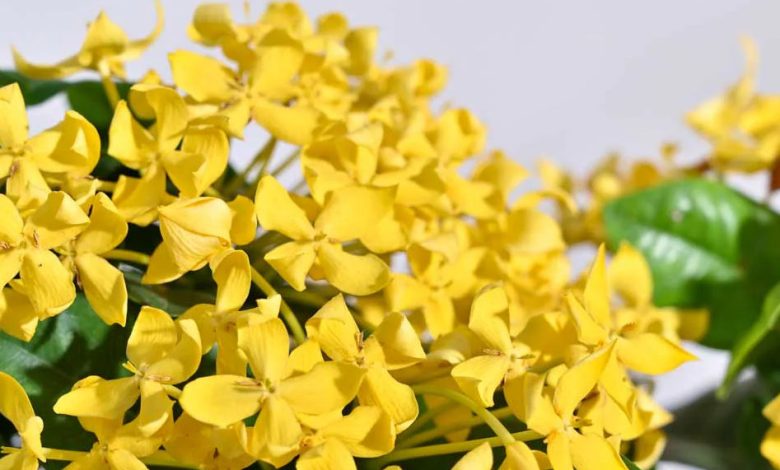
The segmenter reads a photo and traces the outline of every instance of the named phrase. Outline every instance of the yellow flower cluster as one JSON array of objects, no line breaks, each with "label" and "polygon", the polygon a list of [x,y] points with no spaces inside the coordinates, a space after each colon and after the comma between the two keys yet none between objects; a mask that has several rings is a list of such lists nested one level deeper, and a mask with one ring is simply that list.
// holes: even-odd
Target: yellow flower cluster
[{"label": "yellow flower cluster", "polygon": [[[32,65],[15,53],[18,70],[28,76],[54,78],[84,69],[98,70],[115,109],[104,148],[128,170],[115,183],[90,176],[100,157],[101,139],[92,124],[70,111],[60,124],[30,139],[22,94],[17,84],[0,88],[0,176],[6,183],[0,200],[0,330],[27,341],[34,335],[37,322],[68,309],[80,289],[105,323],[126,323],[128,297],[122,272],[108,260],[148,264],[143,283],[166,284],[208,266],[216,288],[213,304],[197,304],[175,318],[162,310],[145,305],[135,319],[126,349],[128,375],[117,378],[85,377],[55,403],[55,412],[75,417],[97,442],[91,449],[50,449],[41,446],[42,423],[15,379],[0,372],[0,410],[22,437],[21,449],[6,449],[0,468],[31,469],[47,459],[72,461],[70,468],[140,469],[149,465],[240,470],[257,461],[279,467],[294,461],[299,469],[350,469],[358,457],[375,466],[444,453],[467,453],[455,466],[461,469],[492,468],[492,446],[506,447],[505,469],[603,470],[627,468],[622,453],[644,468],[653,467],[665,445],[662,427],[672,419],[631,376],[663,374],[694,358],[680,347],[678,315],[651,304],[652,283],[648,266],[637,250],[623,245],[608,268],[602,246],[588,274],[572,284],[561,224],[537,207],[549,197],[572,211],[574,204],[565,187],[552,183],[543,190],[510,197],[529,173],[498,150],[478,159],[485,146],[485,127],[465,108],[432,109],[431,98],[446,84],[446,69],[427,59],[396,68],[376,63],[377,30],[351,27],[342,14],[324,14],[313,23],[295,3],[271,3],[256,23],[237,24],[226,5],[208,4],[197,8],[188,34],[197,43],[220,48],[228,62],[185,50],[169,55],[174,87],[150,73],[121,100],[112,77],[124,77],[124,61],[138,56],[160,32],[134,42],[103,13],[92,23],[79,54],[53,66]],[[271,135],[253,164],[262,164],[257,180],[232,184],[227,173],[230,139],[241,138],[253,121]],[[341,293],[317,303],[319,309],[300,326],[297,315],[256,267],[265,262],[293,290],[318,296],[323,283]],[[305,185],[290,191],[264,169],[278,140],[295,146]],[[163,240],[149,256],[121,249],[129,225],[158,225]],[[470,429],[485,424],[496,437],[468,440]],[[202,357],[216,348],[215,370],[199,371]],[[253,304],[252,283],[267,295]],[[612,191],[608,168],[598,186]],[[474,161],[469,175],[462,164]],[[445,444],[420,445],[444,438]]]}]

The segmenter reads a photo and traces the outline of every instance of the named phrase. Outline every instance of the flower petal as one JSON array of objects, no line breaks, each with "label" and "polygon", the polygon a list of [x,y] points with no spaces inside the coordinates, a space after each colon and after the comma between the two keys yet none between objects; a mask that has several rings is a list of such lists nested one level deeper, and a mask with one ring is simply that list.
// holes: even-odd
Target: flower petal
[{"label": "flower petal", "polygon": [[87,253],[102,254],[115,248],[125,239],[128,231],[127,223],[111,200],[103,193],[98,193],[92,199],[89,224],[83,232],[79,235],[75,245],[77,253]]},{"label": "flower petal", "polygon": [[485,407],[490,407],[494,405],[493,395],[504,379],[510,364],[509,357],[502,355],[484,355],[471,358],[455,366],[452,370],[452,376],[464,393]]},{"label": "flower petal", "polygon": [[20,87],[18,83],[12,83],[0,88],[0,146],[6,148],[14,148],[24,145],[28,138],[28,120],[23,96]]},{"label": "flower petal", "polygon": [[247,254],[240,250],[226,250],[211,261],[212,275],[217,285],[216,303],[215,307],[218,312],[226,312],[240,309],[248,297],[251,285],[250,263]]},{"label": "flower petal", "polygon": [[492,449],[489,443],[486,442],[476,447],[460,458],[452,468],[452,470],[491,470],[493,466],[493,456]]},{"label": "flower petal", "polygon": [[295,240],[308,240],[313,238],[314,230],[305,213],[292,199],[286,189],[272,176],[266,175],[259,181],[255,198],[255,209],[260,225],[266,230],[276,231]]},{"label": "flower petal", "polygon": [[311,107],[301,105],[290,107],[280,105],[260,97],[256,97],[252,102],[252,116],[257,123],[278,139],[292,144],[302,146],[309,143],[321,117],[321,113]]},{"label": "flower petal", "polygon": [[221,427],[225,427],[254,415],[260,409],[262,400],[266,392],[245,377],[233,375],[218,375],[195,379],[185,386],[179,399],[180,404],[186,413],[199,421]]},{"label": "flower petal", "polygon": [[130,377],[112,380],[106,380],[92,376],[77,383],[73,390],[60,397],[54,405],[54,411],[59,414],[63,414],[73,416],[112,419],[120,419],[128,409],[135,404],[140,394],[138,382],[136,377]]},{"label": "flower petal", "polygon": [[38,324],[38,316],[27,297],[10,288],[3,288],[0,292],[0,331],[4,332],[23,341],[30,341],[34,335]]},{"label": "flower petal", "polygon": [[652,333],[643,333],[627,339],[623,338],[618,341],[617,352],[618,358],[627,368],[644,374],[657,375],[665,373],[675,369],[686,362],[698,359],[678,345],[658,334]]},{"label": "flower petal", "polygon": [[237,245],[245,245],[253,241],[257,234],[257,221],[254,204],[249,198],[239,195],[232,201],[228,203],[233,215],[230,232],[232,242]]},{"label": "flower petal", "polygon": [[414,392],[408,385],[398,382],[386,369],[379,367],[369,367],[358,393],[359,402],[363,405],[372,405],[377,406],[390,416],[397,432],[401,432],[410,426],[418,416],[419,408]]},{"label": "flower petal", "polygon": [[169,351],[167,355],[149,366],[146,372],[147,376],[166,384],[176,384],[185,381],[195,373],[200,365],[201,353],[200,335],[195,321],[188,319],[178,319],[176,323],[179,333],[179,339],[174,348]]},{"label": "flower petal", "polygon": [[89,219],[82,209],[70,196],[63,192],[58,191],[49,193],[45,202],[34,212],[25,225],[24,232],[30,238],[36,240],[36,247],[47,249],[58,247],[70,241],[85,229],[89,223]]},{"label": "flower petal", "polygon": [[[350,364],[335,362],[324,362],[314,366],[310,372],[286,379],[277,387],[277,391],[297,413],[313,415],[320,415],[342,408],[354,398],[363,379],[364,371]],[[311,400],[311,390],[317,390],[317,400]]]},{"label": "flower petal", "polygon": [[314,263],[316,254],[313,242],[303,242],[293,241],[281,245],[275,248],[266,254],[264,258],[291,287],[300,292],[306,288],[305,282],[306,278]]},{"label": "flower petal", "polygon": [[302,429],[291,407],[282,399],[272,395],[266,399],[254,427],[251,438],[250,447],[251,454],[262,461],[270,463],[276,467],[281,468],[292,460],[298,453],[299,442],[303,435]]},{"label": "flower petal", "polygon": [[238,82],[237,78],[231,70],[216,59],[188,51],[179,50],[169,54],[169,60],[174,81],[178,87],[182,89],[199,102],[206,102],[223,103],[229,101],[236,93]]},{"label": "flower petal", "polygon": [[20,274],[26,292],[33,307],[42,319],[50,317],[63,311],[69,307],[75,299],[76,295],[75,287],[72,280],[72,275],[62,264],[58,257],[53,253],[47,250],[37,249],[27,249],[24,253],[20,270]]},{"label": "flower petal", "polygon": [[358,354],[358,340],[359,330],[344,300],[343,296],[339,294],[323,305],[305,324],[307,336],[317,342],[325,353],[333,360],[348,361],[354,360]]},{"label": "flower petal", "polygon": [[328,243],[320,243],[317,259],[324,272],[326,279],[335,287],[345,293],[356,295],[367,295],[377,292],[387,285],[390,279],[390,272],[388,266],[377,256],[369,253],[364,255],[356,255],[343,251],[340,245]]},{"label": "flower petal", "polygon": [[404,368],[425,360],[426,356],[418,334],[405,315],[396,312],[387,315],[371,336],[379,342],[382,349],[385,367],[389,370]]},{"label": "flower petal", "polygon": [[392,211],[395,194],[394,188],[375,188],[360,186],[352,186],[337,189],[331,192],[316,221],[315,228],[326,234],[333,239],[344,242],[362,237]]},{"label": "flower petal", "polygon": [[121,271],[104,259],[92,253],[85,253],[75,257],[75,264],[78,271],[78,279],[91,306],[102,320],[108,325],[117,324],[124,327],[126,319],[128,295],[124,277]]},{"label": "flower petal", "polygon": [[153,307],[143,306],[139,313],[127,342],[126,353],[129,360],[138,368],[156,363],[168,354],[176,345],[178,338],[176,326],[173,320],[165,311]]},{"label": "flower petal", "polygon": [[617,450],[608,443],[606,439],[598,435],[592,434],[587,434],[583,435],[576,432],[571,432],[571,458],[574,465],[577,470],[627,470],[626,466],[623,462]]},{"label": "flower petal", "polygon": [[390,416],[380,408],[372,406],[357,406],[347,415],[322,429],[321,434],[325,439],[334,438],[344,444],[349,450],[351,454],[357,457],[367,458],[376,457],[390,452],[393,448],[395,443],[396,431]]},{"label": "flower petal", "polygon": [[252,369],[254,377],[259,381],[268,380],[274,384],[280,381],[284,373],[289,352],[289,336],[282,320],[277,318],[273,318],[264,322],[249,324],[238,329],[238,346],[246,356]]},{"label": "flower petal", "polygon": [[556,387],[553,402],[558,415],[565,419],[573,414],[580,401],[587,396],[598,382],[614,350],[614,342],[607,346],[588,355],[575,364],[561,376]]}]

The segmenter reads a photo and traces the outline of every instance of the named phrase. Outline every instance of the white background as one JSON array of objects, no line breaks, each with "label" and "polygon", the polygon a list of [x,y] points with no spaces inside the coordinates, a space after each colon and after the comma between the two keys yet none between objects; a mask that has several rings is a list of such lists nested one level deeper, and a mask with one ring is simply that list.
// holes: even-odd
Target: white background
[{"label": "white background", "polygon": [[[471,108],[489,127],[489,146],[502,148],[518,161],[531,167],[539,156],[545,155],[576,171],[583,172],[610,149],[635,157],[655,156],[661,141],[679,142],[685,159],[693,160],[705,154],[707,146],[684,126],[683,114],[703,100],[721,91],[742,72],[743,60],[738,40],[745,33],[756,39],[762,59],[759,84],[766,91],[780,90],[780,3],[771,1],[709,0],[634,2],[603,0],[584,2],[422,0],[343,1],[321,2],[310,0],[301,2],[312,15],[333,10],[344,11],[353,24],[380,26],[380,53],[392,50],[398,63],[429,56],[449,66],[450,80],[441,103],[448,101]],[[16,45],[30,61],[51,62],[77,51],[87,23],[102,7],[135,38],[147,34],[154,23],[152,1],[45,0],[0,1],[0,68],[11,66],[10,44]],[[703,361],[687,365],[658,381],[657,398],[665,405],[674,407],[719,382],[726,360],[723,355],[696,348]],[[166,0],[166,30],[142,60],[129,65],[130,78],[137,78],[149,67],[170,78],[166,53],[177,48],[201,49],[187,41],[185,31],[197,0]],[[44,129],[57,121],[65,104],[60,100],[31,112],[32,130]],[[254,132],[235,148],[237,162],[245,159],[262,144],[260,132]],[[760,194],[759,181],[743,180],[742,188]],[[234,16],[242,19],[242,2],[234,0]],[[261,9],[264,2],[252,2],[253,15]],[[684,468],[668,464],[662,469]]]}]

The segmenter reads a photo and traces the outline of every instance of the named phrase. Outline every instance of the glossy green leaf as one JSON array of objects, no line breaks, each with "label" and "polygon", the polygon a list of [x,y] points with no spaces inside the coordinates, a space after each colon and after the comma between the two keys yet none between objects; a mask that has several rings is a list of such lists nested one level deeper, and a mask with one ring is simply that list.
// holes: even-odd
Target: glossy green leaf
[{"label": "glossy green leaf", "polygon": [[628,469],[629,470],[641,470],[639,466],[635,464],[635,463],[625,456],[621,454],[621,459]]},{"label": "glossy green leaf", "polygon": [[36,412],[45,422],[45,441],[48,446],[73,449],[88,449],[93,439],[81,429],[76,418],[56,415],[52,408],[58,397],[70,390],[75,382],[89,375],[101,375],[105,377],[116,377],[125,358],[126,335],[130,332],[117,326],[110,327],[104,324],[90,307],[83,295],[79,294],[73,305],[63,313],[40,323],[33,339],[27,344],[0,332],[0,369],[16,378],[28,393]]},{"label": "glossy green leaf", "polygon": [[705,307],[712,313],[709,331],[702,343],[719,348],[730,348],[752,325],[760,313],[761,301],[772,286],[780,280],[780,217],[764,206],[720,183],[702,179],[686,179],[668,183],[614,200],[604,208],[604,220],[608,243],[614,249],[624,240],[640,249],[651,266],[654,284],[654,301],[658,306]]},{"label": "glossy green leaf", "polygon": [[726,394],[741,370],[749,364],[760,352],[762,343],[778,339],[772,334],[777,332],[778,325],[780,325],[780,284],[777,284],[768,294],[765,299],[760,316],[748,331],[741,337],[732,350],[732,356],[719,393],[722,396]]},{"label": "glossy green leaf", "polygon": [[42,103],[65,90],[70,85],[66,82],[58,80],[37,80],[29,78],[15,71],[7,70],[0,70],[0,86],[4,86],[13,83],[18,83],[24,98],[25,102],[28,106],[34,106]]}]

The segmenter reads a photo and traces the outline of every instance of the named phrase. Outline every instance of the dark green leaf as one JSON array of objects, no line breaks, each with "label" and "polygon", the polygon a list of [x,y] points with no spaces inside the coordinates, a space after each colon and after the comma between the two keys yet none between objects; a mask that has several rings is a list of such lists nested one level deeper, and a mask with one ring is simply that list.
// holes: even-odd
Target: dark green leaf
[{"label": "dark green leaf", "polygon": [[625,456],[621,454],[621,458],[628,469],[629,470],[641,470],[639,466],[638,466],[632,461]]},{"label": "dark green leaf", "polygon": [[654,284],[654,301],[658,306],[707,307],[711,313],[709,332],[702,342],[707,345],[720,348],[730,348],[741,335],[749,329],[760,313],[761,301],[772,286],[780,279],[780,217],[764,206],[717,182],[700,179],[686,179],[665,184],[615,200],[605,207],[604,220],[609,246],[614,249],[624,240],[641,250],[651,266]]},{"label": "dark green leaf", "polygon": [[26,105],[31,106],[42,103],[66,89],[70,85],[66,82],[57,80],[37,80],[29,78],[15,71],[7,70],[0,70],[0,86],[4,86],[15,82],[18,83],[25,101]]},{"label": "dark green leaf", "polygon": [[41,322],[34,337],[28,344],[0,333],[0,369],[16,378],[29,394],[35,411],[45,422],[45,442],[48,446],[71,449],[88,449],[93,440],[91,436],[82,431],[76,419],[55,414],[52,408],[58,397],[69,391],[75,382],[89,375],[100,375],[106,377],[116,377],[125,358],[125,337],[129,330],[105,325],[96,315],[81,293],[69,309],[53,318]]},{"label": "dark green leaf", "polygon": [[761,344],[769,338],[771,333],[775,332],[780,322],[780,284],[777,284],[765,298],[761,314],[758,319],[747,332],[741,337],[732,350],[732,356],[719,393],[722,395],[726,393],[739,373],[755,356],[757,350]]}]

